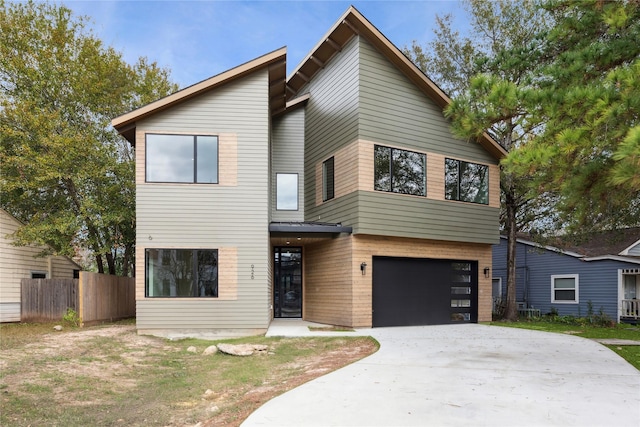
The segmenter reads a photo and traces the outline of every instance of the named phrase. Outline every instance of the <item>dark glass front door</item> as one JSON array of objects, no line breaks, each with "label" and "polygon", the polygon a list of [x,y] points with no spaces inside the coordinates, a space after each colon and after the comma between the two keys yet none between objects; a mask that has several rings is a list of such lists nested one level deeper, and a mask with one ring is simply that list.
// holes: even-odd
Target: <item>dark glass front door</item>
[{"label": "dark glass front door", "polygon": [[298,318],[302,317],[302,248],[296,247],[274,247],[274,317],[279,318]]}]

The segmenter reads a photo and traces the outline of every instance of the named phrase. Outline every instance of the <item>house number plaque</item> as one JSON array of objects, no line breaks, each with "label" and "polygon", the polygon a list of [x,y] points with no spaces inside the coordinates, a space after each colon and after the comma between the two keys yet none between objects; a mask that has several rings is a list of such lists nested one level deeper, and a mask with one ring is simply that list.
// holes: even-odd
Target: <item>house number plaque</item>
[{"label": "house number plaque", "polygon": [[251,278],[253,281],[254,277],[254,264],[252,264],[251,267]]}]

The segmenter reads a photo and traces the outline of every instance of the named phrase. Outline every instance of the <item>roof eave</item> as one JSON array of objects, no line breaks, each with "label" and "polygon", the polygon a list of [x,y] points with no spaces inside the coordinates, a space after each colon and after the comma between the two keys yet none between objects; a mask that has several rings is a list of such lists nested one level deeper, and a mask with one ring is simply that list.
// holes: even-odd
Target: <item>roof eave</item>
[{"label": "roof eave", "polygon": [[236,80],[263,68],[269,67],[270,75],[269,89],[270,102],[272,109],[282,109],[285,105],[286,59],[286,46],[267,54],[190,86],[130,112],[114,118],[111,123],[115,129],[133,144],[135,140],[135,125],[138,121],[204,93],[229,82]]}]

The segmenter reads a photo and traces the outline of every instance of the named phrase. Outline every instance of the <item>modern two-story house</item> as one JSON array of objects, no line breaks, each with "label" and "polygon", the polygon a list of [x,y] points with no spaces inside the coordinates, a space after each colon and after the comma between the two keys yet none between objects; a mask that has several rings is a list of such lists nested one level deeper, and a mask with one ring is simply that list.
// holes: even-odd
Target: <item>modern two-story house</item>
[{"label": "modern two-story house", "polygon": [[499,242],[499,159],[507,153],[486,134],[476,141],[465,141],[453,136],[442,111],[451,100],[353,7],[348,9],[292,73],[286,77],[286,48],[282,48],[114,119],[113,126],[136,147],[137,246],[136,251],[137,326],[140,332],[161,335],[198,335],[237,336],[264,332],[273,318],[299,318],[320,323],[356,327],[439,324],[491,321],[492,293],[490,274],[492,245]]}]

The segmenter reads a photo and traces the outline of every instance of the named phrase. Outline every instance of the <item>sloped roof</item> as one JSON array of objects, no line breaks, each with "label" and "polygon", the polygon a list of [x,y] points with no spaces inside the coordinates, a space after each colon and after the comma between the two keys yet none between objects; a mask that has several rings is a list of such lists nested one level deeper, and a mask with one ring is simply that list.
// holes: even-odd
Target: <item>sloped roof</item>
[{"label": "sloped roof", "polygon": [[[364,37],[372,44],[392,63],[403,73],[421,90],[443,109],[451,103],[451,99],[410,60],[355,8],[351,5],[315,47],[288,77],[286,87],[286,100],[294,98],[305,85],[318,72],[356,35]],[[478,142],[493,156],[499,160],[507,154],[506,150],[485,132]]]},{"label": "sloped roof", "polygon": [[270,105],[272,112],[280,111],[285,108],[285,100],[284,96],[286,75],[286,46],[279,49],[248,62],[183,89],[137,109],[113,119],[112,124],[117,131],[121,134],[131,143],[135,144],[135,125],[137,121],[211,90],[264,68],[269,68],[269,87]]},{"label": "sloped roof", "polygon": [[[519,243],[560,253],[587,261],[595,261],[605,259],[612,259],[640,264],[640,257],[628,254],[630,250],[640,245],[640,227],[631,228],[592,233],[581,236],[563,236],[544,239],[544,243],[534,241],[525,234],[520,234],[517,240]],[[507,240],[507,236],[501,236],[502,239]]]}]

